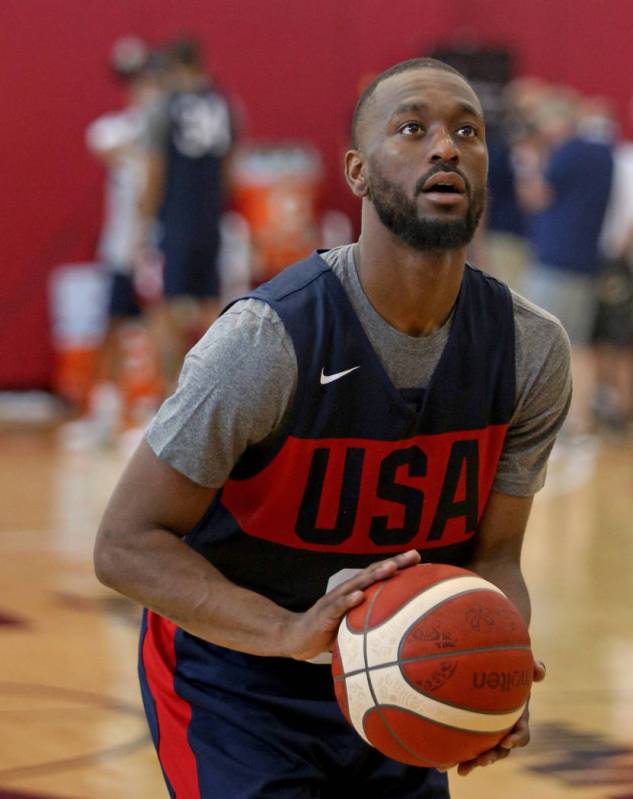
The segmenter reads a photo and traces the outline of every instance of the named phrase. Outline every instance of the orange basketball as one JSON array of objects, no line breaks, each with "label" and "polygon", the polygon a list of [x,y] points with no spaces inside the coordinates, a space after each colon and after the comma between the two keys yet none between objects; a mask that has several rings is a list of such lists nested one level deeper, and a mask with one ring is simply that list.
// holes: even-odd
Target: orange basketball
[{"label": "orange basketball", "polygon": [[522,715],[530,691],[533,674],[533,660],[527,627],[512,602],[494,585],[468,570],[446,565],[426,564],[404,569],[390,579],[376,583],[365,591],[365,600],[346,615],[339,629],[332,665],[336,697],[345,717],[365,740],[391,758],[417,766],[447,767],[473,758],[498,743]]}]

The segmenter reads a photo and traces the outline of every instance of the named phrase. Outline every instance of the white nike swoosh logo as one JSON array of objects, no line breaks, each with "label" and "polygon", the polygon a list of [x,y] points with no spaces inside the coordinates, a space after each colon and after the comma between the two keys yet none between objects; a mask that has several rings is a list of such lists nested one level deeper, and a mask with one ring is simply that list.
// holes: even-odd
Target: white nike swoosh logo
[{"label": "white nike swoosh logo", "polygon": [[361,367],[360,366],[356,366],[349,369],[336,373],[327,376],[322,368],[320,379],[322,386],[337,380]]}]

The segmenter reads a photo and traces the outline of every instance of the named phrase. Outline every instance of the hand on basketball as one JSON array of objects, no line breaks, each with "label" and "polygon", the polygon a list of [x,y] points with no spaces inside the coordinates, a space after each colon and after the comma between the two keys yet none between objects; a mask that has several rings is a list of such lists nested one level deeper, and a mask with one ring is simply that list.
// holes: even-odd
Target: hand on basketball
[{"label": "hand on basketball", "polygon": [[375,563],[364,569],[350,579],[337,586],[322,597],[306,612],[295,615],[287,629],[284,649],[290,657],[301,660],[306,660],[332,648],[343,616],[352,608],[360,604],[364,598],[363,591],[377,581],[387,579],[399,570],[418,564],[421,559],[419,553],[414,549]]},{"label": "hand on basketball", "polygon": [[[482,753],[475,759],[458,764],[457,771],[461,776],[466,776],[475,768],[479,766],[487,766],[507,757],[513,748],[526,746],[530,741],[529,722],[529,709],[527,705],[525,710],[513,728],[499,743],[495,748]],[[545,679],[546,671],[544,663],[540,661],[534,661],[534,667],[533,682],[540,682]]]}]

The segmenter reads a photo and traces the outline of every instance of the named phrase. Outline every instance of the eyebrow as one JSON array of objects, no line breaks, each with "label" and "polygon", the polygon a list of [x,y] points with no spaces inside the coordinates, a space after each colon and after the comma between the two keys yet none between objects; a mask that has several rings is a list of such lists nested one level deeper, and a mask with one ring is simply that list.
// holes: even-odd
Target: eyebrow
[{"label": "eyebrow", "polygon": [[[399,105],[392,114],[392,116],[397,116],[408,113],[419,113],[428,110],[429,107],[427,103],[421,102],[406,102]],[[461,100],[456,102],[456,107],[458,111],[483,119],[482,113],[472,104],[465,100]]]}]

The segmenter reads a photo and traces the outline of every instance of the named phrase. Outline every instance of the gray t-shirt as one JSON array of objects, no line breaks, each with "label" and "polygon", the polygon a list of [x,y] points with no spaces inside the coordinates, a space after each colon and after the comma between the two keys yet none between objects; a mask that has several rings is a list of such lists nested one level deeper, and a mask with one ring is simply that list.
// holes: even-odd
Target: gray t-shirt
[{"label": "gray t-shirt", "polygon": [[[293,344],[278,314],[262,300],[241,300],[220,317],[187,355],[176,392],[164,402],[147,431],[146,439],[156,455],[199,484],[219,489],[246,448],[275,436],[289,413],[297,382],[297,364]],[[569,341],[560,323],[552,316],[513,292],[516,366],[516,401],[494,482],[494,490],[517,496],[530,496],[544,485],[547,459],[569,406],[571,390]],[[354,261],[354,244],[327,251],[323,256],[341,282],[370,341],[394,385],[400,389],[426,386],[446,344],[453,317],[429,336],[413,337],[395,330],[374,309],[362,289]]]}]

